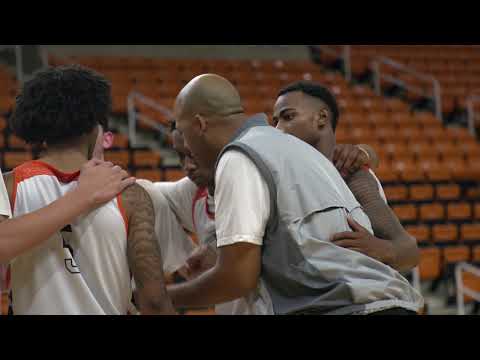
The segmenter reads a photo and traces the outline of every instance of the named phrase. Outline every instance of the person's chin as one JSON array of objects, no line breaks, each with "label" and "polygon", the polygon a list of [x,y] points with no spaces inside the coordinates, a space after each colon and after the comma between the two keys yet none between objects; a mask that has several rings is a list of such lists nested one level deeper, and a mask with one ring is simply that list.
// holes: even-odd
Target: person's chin
[{"label": "person's chin", "polygon": [[206,186],[205,182],[201,181],[200,181],[199,177],[195,176],[189,176],[189,179],[199,188],[205,188]]}]

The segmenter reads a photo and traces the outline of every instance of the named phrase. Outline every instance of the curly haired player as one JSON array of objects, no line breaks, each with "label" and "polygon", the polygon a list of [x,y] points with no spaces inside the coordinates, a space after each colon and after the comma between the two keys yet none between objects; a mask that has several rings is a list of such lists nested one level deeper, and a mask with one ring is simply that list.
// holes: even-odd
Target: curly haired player
[{"label": "curly haired player", "polygon": [[[84,216],[79,217],[52,236],[47,242],[16,258],[11,264],[12,278],[13,310],[15,314],[78,314],[101,315],[128,314],[132,294],[131,273],[137,286],[137,304],[142,314],[174,314],[173,308],[165,290],[161,255],[154,231],[154,211],[151,199],[139,185],[133,185],[107,204]],[[12,204],[14,217],[25,215],[48,205],[76,187],[79,174],[78,169],[93,156],[94,150],[103,140],[103,133],[108,127],[108,117],[111,106],[110,84],[100,75],[88,69],[76,65],[57,68],[51,68],[36,74],[32,80],[26,82],[17,100],[16,109],[11,119],[11,127],[16,135],[31,144],[46,144],[47,149],[40,160],[26,163],[14,169],[13,173],[6,176],[6,182]]]}]

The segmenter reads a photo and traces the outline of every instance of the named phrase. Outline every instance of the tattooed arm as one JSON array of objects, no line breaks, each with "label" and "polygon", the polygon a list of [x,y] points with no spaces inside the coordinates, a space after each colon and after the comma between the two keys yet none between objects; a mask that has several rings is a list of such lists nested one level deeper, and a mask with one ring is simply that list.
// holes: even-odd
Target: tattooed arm
[{"label": "tattooed arm", "polygon": [[144,315],[169,315],[175,313],[171,302],[166,290],[161,253],[154,230],[155,222],[155,217],[154,208],[151,199],[145,190],[138,185],[134,185],[123,192],[122,197],[127,215],[129,232],[128,237],[128,255],[129,265],[133,275],[137,289],[136,299],[140,312]]},{"label": "tattooed arm", "polygon": [[418,265],[419,259],[419,250],[415,239],[409,235],[403,227],[394,213],[381,197],[379,193],[378,185],[375,179],[369,171],[361,170],[354,174],[348,181],[348,186],[364,209],[371,222],[376,238],[350,218],[349,223],[354,232],[338,234],[334,236],[333,241],[339,246],[357,250],[382,262],[394,268],[399,271],[409,271]]}]

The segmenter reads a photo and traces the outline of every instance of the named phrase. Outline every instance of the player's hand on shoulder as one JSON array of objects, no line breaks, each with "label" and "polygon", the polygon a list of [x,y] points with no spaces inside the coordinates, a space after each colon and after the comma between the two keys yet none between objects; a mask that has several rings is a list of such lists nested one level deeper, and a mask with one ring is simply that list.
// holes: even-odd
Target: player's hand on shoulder
[{"label": "player's hand on shoulder", "polygon": [[394,263],[394,251],[392,243],[386,240],[380,239],[374,236],[367,230],[350,217],[347,218],[349,224],[353,231],[351,232],[346,232],[335,234],[332,239],[332,243],[340,247],[359,252],[385,264],[389,265]]},{"label": "player's hand on shoulder", "polygon": [[82,192],[84,196],[88,198],[92,208],[98,207],[110,201],[127,188],[135,183],[136,179],[132,177],[124,170],[118,166],[114,166],[112,163],[94,159],[88,162],[82,167],[79,179],[78,191]]},{"label": "player's hand on shoulder", "polygon": [[369,154],[358,145],[344,144],[340,144],[336,146],[334,153],[333,162],[335,166],[342,176],[342,177],[346,178],[353,174],[365,166],[370,166],[370,158]]}]

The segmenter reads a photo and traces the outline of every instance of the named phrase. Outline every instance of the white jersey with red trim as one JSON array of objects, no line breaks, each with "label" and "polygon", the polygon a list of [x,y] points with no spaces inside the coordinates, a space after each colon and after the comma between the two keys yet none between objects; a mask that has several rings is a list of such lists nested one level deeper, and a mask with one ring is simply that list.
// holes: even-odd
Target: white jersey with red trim
[{"label": "white jersey with red trim", "polygon": [[194,230],[200,244],[210,246],[216,250],[217,245],[216,242],[215,211],[215,206],[213,198],[208,195],[208,189],[198,189],[198,190],[192,204],[192,215]]},{"label": "white jersey with red trim", "polygon": [[[79,218],[40,246],[17,258],[11,264],[11,275],[14,315],[123,315],[127,314],[132,296],[131,277],[127,259],[127,224],[120,197],[86,216]],[[14,217],[30,213],[47,206],[63,196],[76,186],[79,173],[65,174],[42,162],[33,161],[14,169],[15,182],[12,201]]]},{"label": "white jersey with red trim", "polygon": [[[201,244],[207,245],[216,251],[217,249],[215,219],[215,205],[213,197],[209,196],[207,189],[198,189],[192,205],[192,212],[193,222],[198,239]],[[255,315],[255,310],[246,299],[242,298],[223,304],[215,305],[215,311],[217,315]]]}]

